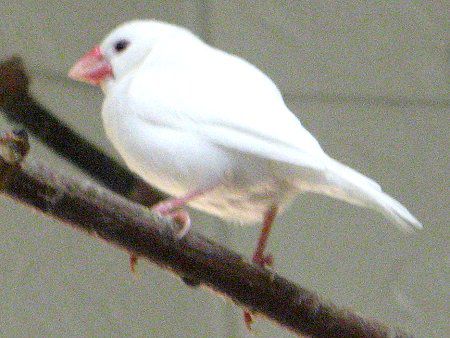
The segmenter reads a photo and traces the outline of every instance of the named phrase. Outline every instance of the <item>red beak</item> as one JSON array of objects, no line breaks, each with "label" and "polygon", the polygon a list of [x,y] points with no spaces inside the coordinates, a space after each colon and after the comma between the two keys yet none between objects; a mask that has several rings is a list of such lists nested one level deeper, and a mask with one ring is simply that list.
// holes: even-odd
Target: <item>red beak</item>
[{"label": "red beak", "polygon": [[78,61],[75,64],[71,69],[68,74],[69,77],[75,80],[79,81],[86,82],[93,85],[98,85],[108,77],[113,77],[113,73],[112,68],[109,62],[105,59],[100,50],[99,46],[95,46],[92,50],[87,53]]}]

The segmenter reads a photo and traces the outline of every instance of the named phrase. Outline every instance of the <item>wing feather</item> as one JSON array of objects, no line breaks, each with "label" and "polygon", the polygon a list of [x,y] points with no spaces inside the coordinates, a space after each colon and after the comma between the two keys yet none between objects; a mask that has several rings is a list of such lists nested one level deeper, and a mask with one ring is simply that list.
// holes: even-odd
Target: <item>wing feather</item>
[{"label": "wing feather", "polygon": [[[128,90],[129,106],[145,123],[160,124],[191,131],[205,138],[205,142],[211,142],[219,146],[257,156],[302,166],[322,167],[322,159],[327,156],[313,136],[303,127],[297,117],[287,108],[277,87],[266,75],[243,59],[227,54],[203,44],[195,48],[180,60],[163,59],[164,55],[156,56],[146,62],[135,72]],[[162,66],[165,61],[168,65]]]}]

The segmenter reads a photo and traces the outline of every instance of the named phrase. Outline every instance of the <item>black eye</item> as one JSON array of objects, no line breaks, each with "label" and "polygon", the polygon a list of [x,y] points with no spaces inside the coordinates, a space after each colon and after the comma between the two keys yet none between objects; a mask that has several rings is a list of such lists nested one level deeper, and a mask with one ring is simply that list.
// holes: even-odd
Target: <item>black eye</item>
[{"label": "black eye", "polygon": [[121,40],[117,42],[116,42],[114,46],[114,48],[116,52],[120,52],[126,49],[129,44],[129,41],[125,40]]}]

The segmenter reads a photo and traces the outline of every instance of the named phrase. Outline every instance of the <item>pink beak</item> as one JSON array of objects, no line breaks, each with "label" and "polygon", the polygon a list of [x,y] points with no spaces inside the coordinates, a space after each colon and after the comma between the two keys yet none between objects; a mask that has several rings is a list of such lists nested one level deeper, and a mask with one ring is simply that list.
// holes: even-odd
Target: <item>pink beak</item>
[{"label": "pink beak", "polygon": [[95,46],[92,50],[87,53],[79,60],[75,64],[71,69],[68,74],[69,77],[75,80],[79,81],[86,82],[93,85],[98,85],[108,77],[113,77],[113,73],[112,68],[110,64],[104,57],[100,50],[99,46]]}]

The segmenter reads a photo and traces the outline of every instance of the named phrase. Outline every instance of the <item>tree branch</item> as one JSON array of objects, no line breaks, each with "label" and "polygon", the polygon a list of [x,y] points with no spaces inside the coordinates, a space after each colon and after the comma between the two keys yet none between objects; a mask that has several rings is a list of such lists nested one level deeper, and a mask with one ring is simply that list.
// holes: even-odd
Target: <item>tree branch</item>
[{"label": "tree branch", "polygon": [[[27,136],[23,131],[10,132],[0,136],[0,188],[7,195],[42,212],[91,235],[99,237],[127,251],[147,259],[187,280],[220,293],[241,306],[266,317],[299,334],[321,337],[409,337],[406,333],[389,327],[372,320],[366,320],[347,310],[337,309],[334,305],[323,303],[315,293],[299,287],[273,272],[249,264],[237,254],[215,243],[192,231],[180,241],[176,240],[173,228],[177,226],[163,218],[151,214],[149,210],[131,202],[89,181],[80,181],[66,177],[38,162],[30,161],[20,165],[28,150]],[[10,118],[23,124],[59,153],[83,168],[95,178],[118,193],[128,196],[133,194],[122,181],[134,186],[145,185],[69,129],[47,112],[28,95],[27,86],[28,82],[19,62],[15,60],[0,65],[0,106]],[[100,159],[93,168],[89,163],[95,157]],[[84,153],[69,148],[80,148],[80,144],[84,144]],[[108,171],[116,174],[104,175]]]},{"label": "tree branch", "polygon": [[28,144],[23,131],[4,134],[0,139],[0,181],[3,187],[3,192],[18,201],[34,207],[42,212],[93,236],[99,237],[127,251],[149,260],[183,278],[195,281],[199,285],[212,289],[253,312],[264,316],[299,334],[321,337],[408,337],[404,332],[391,329],[375,321],[364,319],[347,310],[339,310],[335,306],[322,302],[316,294],[303,288],[299,287],[275,273],[250,264],[237,254],[192,231],[181,240],[176,240],[176,225],[151,213],[148,209],[133,203],[89,181],[79,181],[56,172],[37,162],[29,161],[22,165],[18,165],[28,151]]}]

